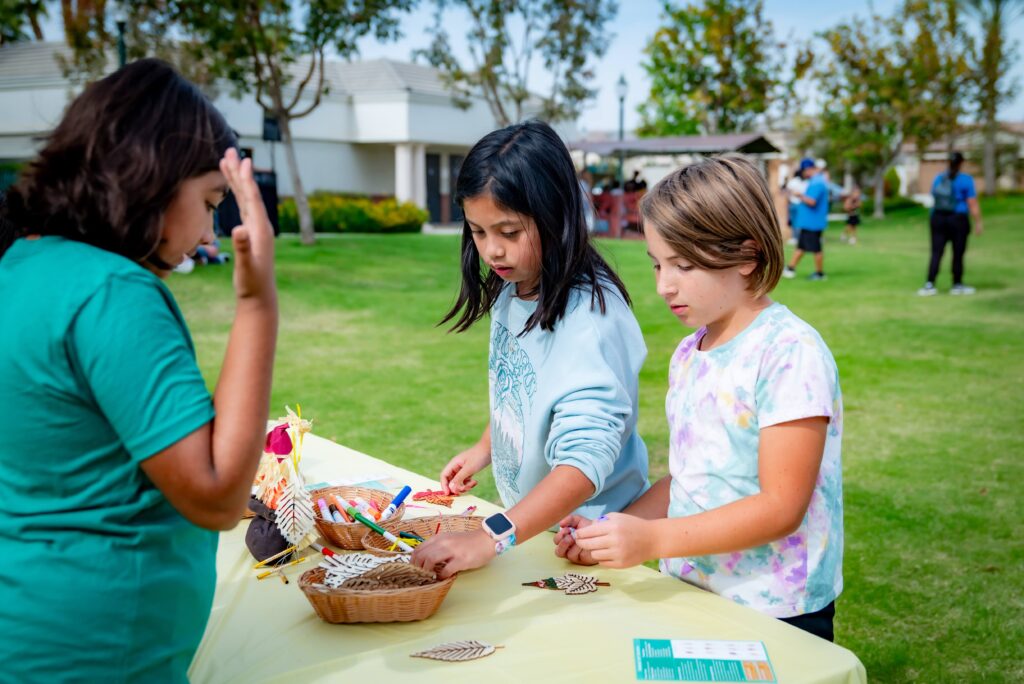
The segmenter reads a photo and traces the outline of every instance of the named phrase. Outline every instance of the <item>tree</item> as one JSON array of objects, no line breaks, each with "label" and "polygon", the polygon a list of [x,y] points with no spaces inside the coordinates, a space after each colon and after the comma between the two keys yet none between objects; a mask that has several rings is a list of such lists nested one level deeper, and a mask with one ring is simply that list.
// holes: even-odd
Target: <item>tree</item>
[{"label": "tree", "polygon": [[964,90],[967,70],[954,5],[950,3],[929,3],[922,0],[907,0],[888,18],[875,13],[867,20],[856,18],[821,34],[831,52],[815,67],[823,98],[822,133],[828,140],[828,148],[856,169],[868,169],[874,186],[874,216],[883,217],[884,175],[906,141],[914,139],[922,149],[935,140],[951,137],[958,127],[964,100],[970,92]]},{"label": "tree", "polygon": [[1016,85],[1007,79],[1015,60],[1016,44],[1007,41],[1008,26],[1024,12],[1024,0],[962,0],[962,4],[978,21],[983,38],[982,48],[975,62],[976,76],[978,83],[976,106],[981,119],[984,133],[983,171],[984,175],[984,194],[993,195],[996,190],[996,136],[998,128],[997,117],[999,105],[1013,97]]},{"label": "tree", "polygon": [[[594,75],[589,61],[603,56],[611,39],[604,28],[617,11],[615,0],[438,0],[430,47],[415,53],[439,70],[457,106],[468,107],[472,95],[482,96],[489,106],[498,125],[505,126],[522,119],[525,106],[533,96],[528,87],[530,66],[537,51],[552,78],[551,91],[540,100],[541,116],[549,121],[569,120],[577,117],[582,106],[596,92],[588,86]],[[447,11],[454,8],[464,9],[471,18],[467,41],[471,65],[463,65],[455,55],[444,22]]]},{"label": "tree", "polygon": [[647,136],[709,134],[749,130],[774,102],[792,92],[793,84],[810,68],[810,54],[805,50],[799,50],[790,81],[783,78],[785,46],[775,41],[773,25],[763,17],[763,0],[710,0],[679,6],[669,0],[664,0],[661,25],[644,50],[647,60],[643,65],[652,80],[650,96],[639,108],[642,120],[639,133]]},{"label": "tree", "polygon": [[[44,0],[0,0],[0,45],[26,40],[33,38],[38,41],[44,40],[40,21],[48,15]],[[27,32],[27,28],[32,33]]]}]

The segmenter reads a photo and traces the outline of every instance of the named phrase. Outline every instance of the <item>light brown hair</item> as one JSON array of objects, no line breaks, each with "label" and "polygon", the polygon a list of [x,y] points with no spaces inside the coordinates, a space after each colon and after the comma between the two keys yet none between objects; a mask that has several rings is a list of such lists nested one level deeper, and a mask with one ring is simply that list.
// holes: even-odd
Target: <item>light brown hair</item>
[{"label": "light brown hair", "polygon": [[[768,293],[778,284],[784,263],[782,235],[773,202],[766,181],[756,167],[746,158],[737,153],[705,158],[693,164],[677,169],[661,180],[639,203],[643,230],[655,230],[676,253],[699,268],[717,270],[753,263],[756,267],[748,277],[748,289],[758,296]],[[748,239],[755,245],[744,244]]]}]

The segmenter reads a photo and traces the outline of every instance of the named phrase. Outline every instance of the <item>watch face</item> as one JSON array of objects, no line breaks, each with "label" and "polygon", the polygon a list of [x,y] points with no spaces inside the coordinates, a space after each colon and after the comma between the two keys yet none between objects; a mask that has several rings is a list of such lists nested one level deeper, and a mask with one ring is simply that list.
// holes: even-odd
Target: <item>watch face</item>
[{"label": "watch face", "polygon": [[499,537],[514,528],[511,522],[504,514],[496,514],[489,517],[484,522],[494,535],[499,536]]}]

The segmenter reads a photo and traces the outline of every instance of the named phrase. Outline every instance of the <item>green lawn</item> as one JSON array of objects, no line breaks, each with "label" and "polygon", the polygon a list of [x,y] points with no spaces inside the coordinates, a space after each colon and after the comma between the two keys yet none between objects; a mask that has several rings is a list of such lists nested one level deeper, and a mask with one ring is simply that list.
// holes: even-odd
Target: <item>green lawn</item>
[{"label": "green lawn", "polygon": [[[1019,681],[1024,678],[1024,496],[1024,340],[1024,197],[984,201],[987,234],[970,240],[966,281],[979,289],[975,297],[949,297],[949,254],[939,279],[940,297],[917,298],[928,256],[927,217],[923,210],[906,210],[880,222],[865,220],[858,246],[840,244],[836,226],[827,233],[826,283],[806,282],[812,264],[805,258],[798,280],[782,282],[774,296],[820,330],[839,363],[847,415],[843,449],[846,511],[845,591],[838,605],[837,641],[859,655],[873,681]],[[435,474],[452,455],[477,439],[487,419],[487,322],[462,335],[450,334],[434,326],[453,302],[457,287],[458,240],[454,237],[344,235],[305,249],[289,238],[278,241],[278,268],[282,318],[271,414],[299,402],[319,434],[423,474]],[[650,450],[652,479],[667,473],[667,429],[663,409],[667,360],[685,333],[655,293],[643,242],[600,243],[629,286],[650,352],[641,379],[641,432]],[[193,330],[201,366],[212,388],[222,359],[233,309],[229,267],[172,277],[170,283]],[[483,476],[480,495],[497,499],[491,478]]]}]

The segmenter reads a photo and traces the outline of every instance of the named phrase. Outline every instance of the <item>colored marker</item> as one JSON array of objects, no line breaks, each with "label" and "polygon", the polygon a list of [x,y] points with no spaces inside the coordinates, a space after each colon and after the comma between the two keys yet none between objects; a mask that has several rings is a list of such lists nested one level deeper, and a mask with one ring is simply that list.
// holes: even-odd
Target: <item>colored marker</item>
[{"label": "colored marker", "polygon": [[337,523],[344,523],[345,521],[337,507],[333,504],[330,504],[328,507],[333,520]]},{"label": "colored marker", "polygon": [[336,555],[332,550],[328,548],[316,543],[312,543],[311,546],[316,550],[326,557],[330,557]]},{"label": "colored marker", "polygon": [[412,552],[413,548],[390,532],[386,530],[364,516],[354,507],[350,507],[347,512],[356,520],[379,534],[387,540],[398,546],[402,550],[408,552]]},{"label": "colored marker", "polygon": [[383,521],[391,517],[404,502],[407,496],[412,492],[412,488],[409,486],[404,486],[382,513],[380,520]]},{"label": "colored marker", "polygon": [[333,517],[330,512],[327,504],[324,498],[318,498],[317,503],[318,507],[321,513],[322,518],[327,521],[332,521]]},{"label": "colored marker", "polygon": [[347,515],[346,509],[348,508],[348,504],[341,499],[335,495],[331,494],[330,497],[338,509],[341,515],[346,523],[351,523],[356,522]]},{"label": "colored marker", "polygon": [[357,510],[365,516],[372,518],[376,520],[380,514],[375,514],[367,502],[359,497],[355,497],[349,501]]},{"label": "colored marker", "polygon": [[401,538],[414,540],[418,542],[426,541],[422,537],[415,533],[407,531],[401,531],[398,536]]}]

